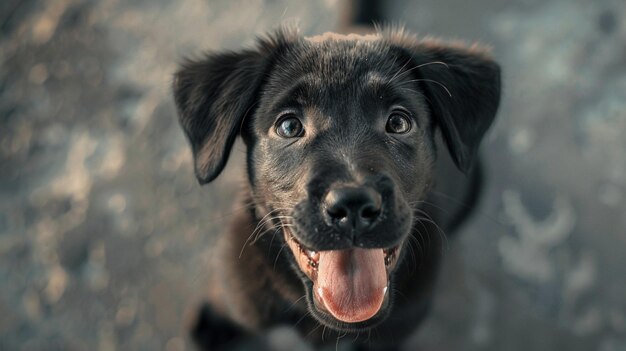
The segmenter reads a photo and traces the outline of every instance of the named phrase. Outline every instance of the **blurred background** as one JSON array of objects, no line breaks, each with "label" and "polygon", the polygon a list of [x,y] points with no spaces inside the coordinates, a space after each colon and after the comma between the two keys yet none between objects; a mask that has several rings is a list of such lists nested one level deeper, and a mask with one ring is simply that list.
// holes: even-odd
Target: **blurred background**
[{"label": "blurred background", "polygon": [[[0,350],[191,350],[185,324],[205,289],[204,265],[211,253],[211,243],[232,212],[230,205],[241,180],[242,147],[238,145],[226,171],[217,182],[200,188],[193,175],[190,151],[178,125],[169,88],[172,73],[182,56],[210,49],[233,49],[252,44],[254,36],[276,27],[280,22],[298,20],[304,35],[317,34],[337,28],[340,1],[232,0],[101,0],[3,0],[0,4]],[[406,24],[412,32],[491,44],[504,72],[503,103],[496,122],[483,144],[488,180],[480,209],[447,252],[433,312],[406,346],[410,350],[626,350],[626,4],[623,0],[421,1],[385,1],[388,17]]]}]

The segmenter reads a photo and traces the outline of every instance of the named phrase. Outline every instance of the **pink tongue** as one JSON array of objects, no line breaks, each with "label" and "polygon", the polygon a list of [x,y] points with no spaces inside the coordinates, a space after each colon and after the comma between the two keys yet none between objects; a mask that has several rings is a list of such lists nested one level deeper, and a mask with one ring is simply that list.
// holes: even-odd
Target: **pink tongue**
[{"label": "pink tongue", "polygon": [[374,316],[380,309],[384,299],[387,283],[387,278],[383,249],[362,249],[358,249],[323,251],[319,252],[319,264],[315,292],[320,301],[329,312],[337,319],[347,323],[354,323],[366,320]]}]

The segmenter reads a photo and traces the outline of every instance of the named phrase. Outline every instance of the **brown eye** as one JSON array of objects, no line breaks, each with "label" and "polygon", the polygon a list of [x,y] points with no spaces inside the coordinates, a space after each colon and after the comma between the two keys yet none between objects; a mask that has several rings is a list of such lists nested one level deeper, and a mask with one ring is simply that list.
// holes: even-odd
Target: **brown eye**
[{"label": "brown eye", "polygon": [[411,123],[409,117],[406,113],[400,111],[396,111],[391,114],[388,119],[385,128],[388,133],[401,134],[407,133],[411,128]]},{"label": "brown eye", "polygon": [[280,136],[284,138],[293,138],[302,136],[304,131],[301,121],[297,118],[292,116],[290,117],[286,117],[281,119],[278,123],[276,129],[276,133]]}]

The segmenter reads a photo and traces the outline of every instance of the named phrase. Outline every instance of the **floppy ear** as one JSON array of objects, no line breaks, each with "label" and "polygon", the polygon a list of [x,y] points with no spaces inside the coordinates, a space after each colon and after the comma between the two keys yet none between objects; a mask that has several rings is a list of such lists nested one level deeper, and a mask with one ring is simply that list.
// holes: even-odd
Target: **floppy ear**
[{"label": "floppy ear", "polygon": [[263,73],[262,59],[257,51],[242,51],[238,52],[211,54],[197,61],[189,60],[182,64],[175,76],[173,86],[173,93],[179,116],[179,121],[191,145],[194,161],[196,176],[201,184],[208,183],[217,177],[224,167],[235,139],[238,134],[241,123],[248,109],[254,102],[261,83],[261,77]]},{"label": "floppy ear", "polygon": [[425,93],[436,122],[440,129],[453,159],[459,169],[465,173],[469,171],[476,156],[478,147],[485,133],[493,121],[499,105],[501,84],[499,65],[491,59],[487,50],[476,45],[466,47],[460,44],[447,45],[435,40],[418,41],[414,39],[410,40],[406,37],[398,39],[396,43],[408,53],[413,61],[414,74]]},{"label": "floppy ear", "polygon": [[202,185],[216,178],[225,166],[233,144],[242,126],[245,116],[251,113],[258,97],[266,76],[279,52],[296,33],[287,33],[283,27],[272,36],[258,40],[258,47],[254,50],[244,50],[237,52],[212,53],[199,60],[186,60],[175,74],[172,89],[179,116],[179,121],[191,145],[193,156],[196,176]]}]

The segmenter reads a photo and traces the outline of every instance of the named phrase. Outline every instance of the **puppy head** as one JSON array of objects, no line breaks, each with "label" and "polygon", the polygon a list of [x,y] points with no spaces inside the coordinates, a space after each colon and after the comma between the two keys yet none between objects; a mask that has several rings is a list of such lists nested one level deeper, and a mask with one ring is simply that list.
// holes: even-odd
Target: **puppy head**
[{"label": "puppy head", "polygon": [[213,54],[199,60],[186,62],[176,74],[173,88],[182,126],[192,146],[197,177],[202,184],[213,180],[223,169],[236,136],[240,134],[247,146],[248,174],[257,209],[272,224],[282,229],[282,238],[290,249],[289,256],[295,271],[303,281],[312,315],[331,328],[354,331],[369,328],[383,320],[391,307],[387,292],[393,281],[393,273],[412,228],[417,204],[424,199],[432,184],[435,157],[434,134],[439,129],[457,166],[464,172],[470,168],[481,139],[493,120],[499,103],[500,83],[499,68],[481,48],[449,45],[436,41],[421,41],[397,32],[364,36],[328,34],[304,39],[295,32],[280,30],[273,35],[259,41],[256,49]]}]

